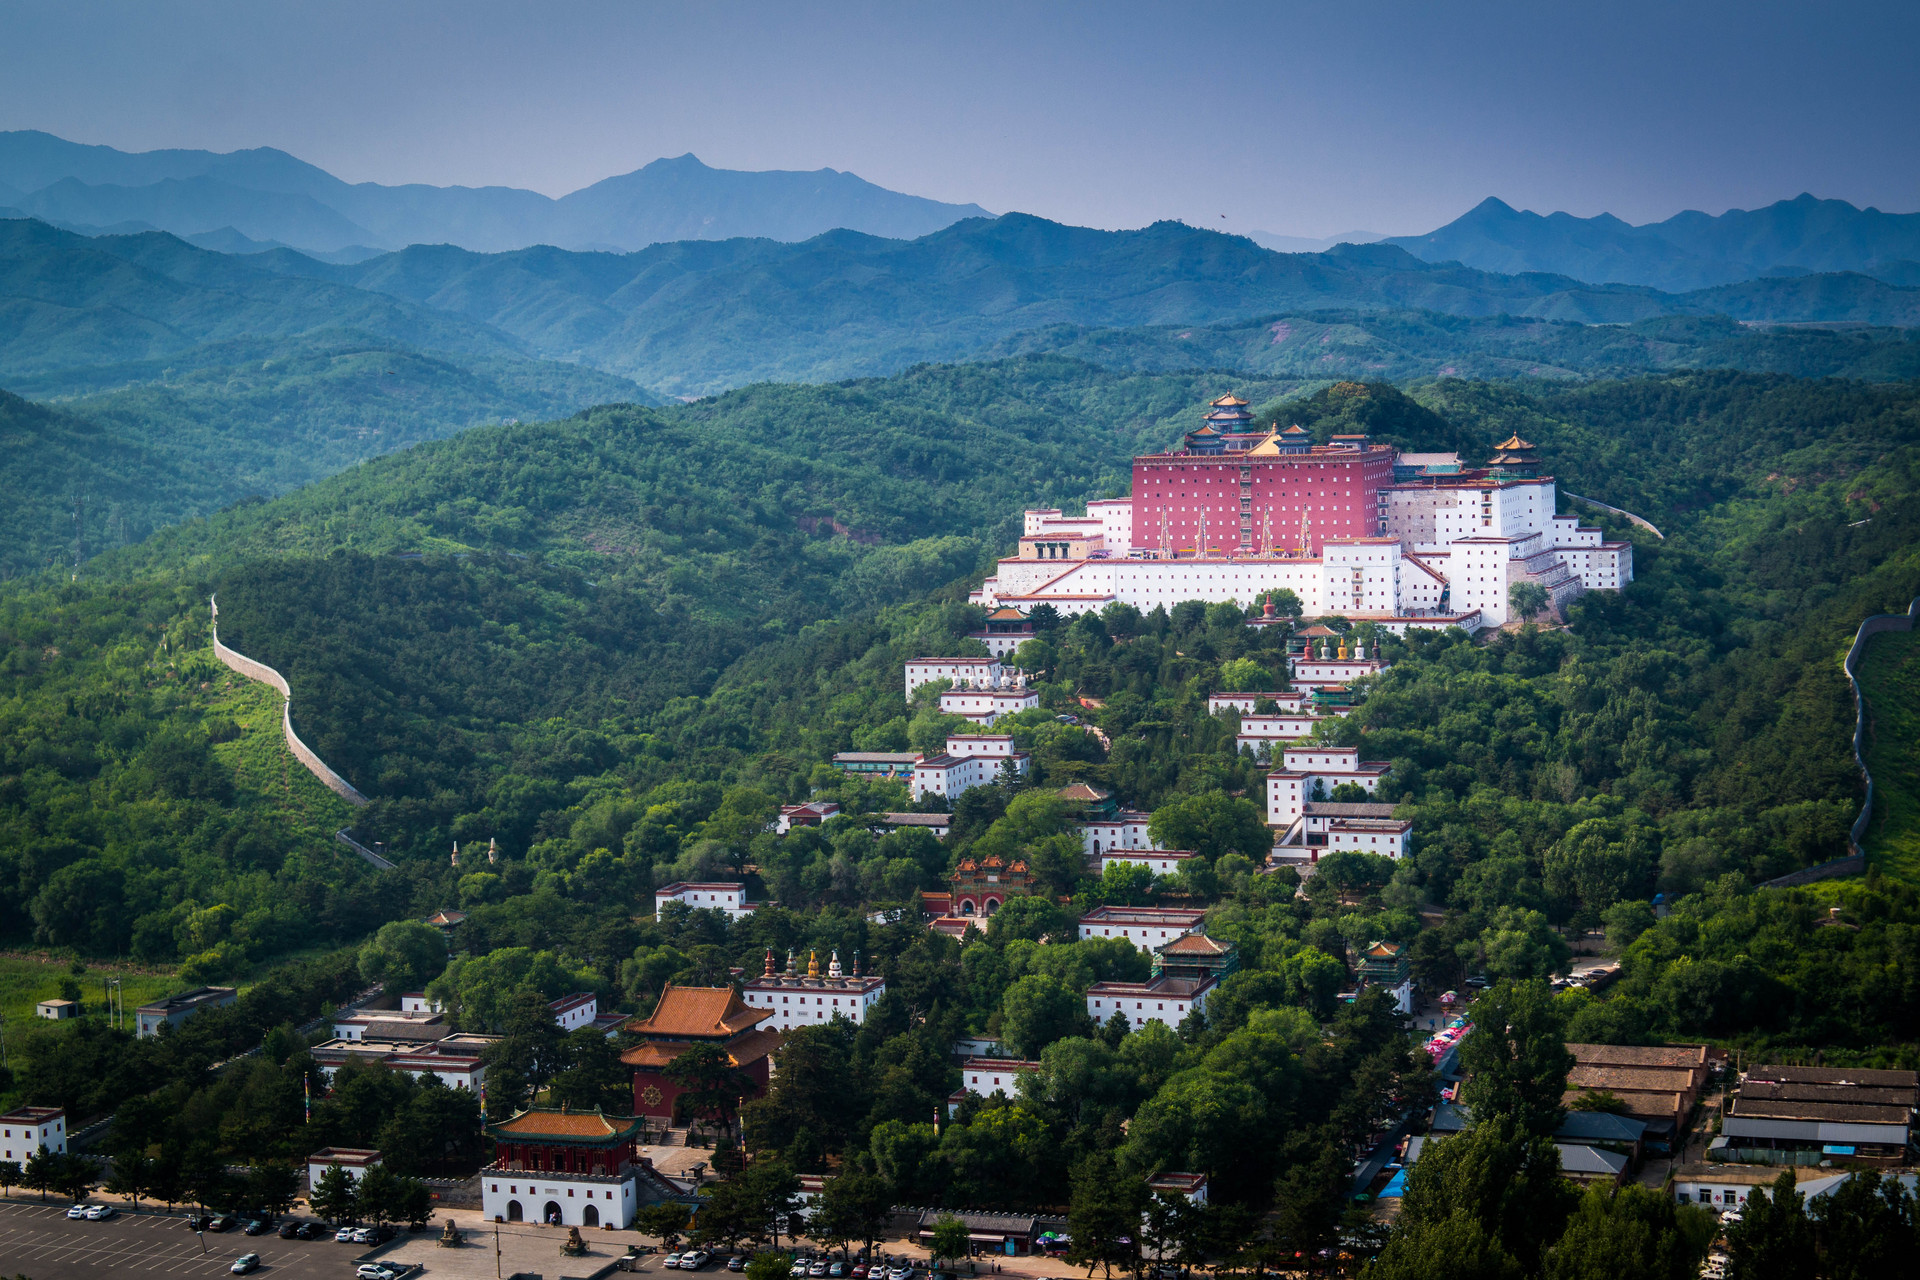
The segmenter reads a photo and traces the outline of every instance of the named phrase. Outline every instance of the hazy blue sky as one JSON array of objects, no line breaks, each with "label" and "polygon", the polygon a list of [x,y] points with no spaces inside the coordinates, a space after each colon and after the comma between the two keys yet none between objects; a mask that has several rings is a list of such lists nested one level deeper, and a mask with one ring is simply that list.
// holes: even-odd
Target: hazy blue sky
[{"label": "hazy blue sky", "polygon": [[1920,209],[1920,3],[1530,3],[1008,4],[498,3],[490,2],[30,3],[0,1],[0,124],[125,148],[278,146],[352,181],[523,185],[554,194],[685,151],[730,168],[840,168],[902,191],[1112,228],[1170,216],[1227,229],[1321,235],[1362,228],[1397,234],[1428,230],[1492,194],[1521,207],[1652,220],[1691,207],[1717,212],[1810,192],[1903,212]]}]

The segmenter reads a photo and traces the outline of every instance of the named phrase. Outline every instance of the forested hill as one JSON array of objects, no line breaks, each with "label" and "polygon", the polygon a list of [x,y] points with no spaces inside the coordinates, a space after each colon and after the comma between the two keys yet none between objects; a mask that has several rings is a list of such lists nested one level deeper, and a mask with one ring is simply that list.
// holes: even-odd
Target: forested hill
[{"label": "forested hill", "polygon": [[636,385],[598,371],[509,355],[435,354],[354,332],[323,331],[282,339],[254,338],[198,346],[157,359],[17,379],[15,385],[29,392],[66,391],[52,406],[36,405],[0,390],[0,484],[13,500],[0,515],[0,576],[15,576],[138,542],[156,529],[244,501],[276,496],[372,457],[483,424],[566,415],[587,404],[649,399]]},{"label": "forested hill", "polygon": [[1181,324],[1119,328],[1059,325],[1021,332],[994,344],[990,355],[1057,353],[1118,369],[1146,372],[1219,367],[1263,376],[1394,381],[1398,384],[1434,378],[1499,379],[1622,377],[1678,369],[1720,369],[1879,381],[1920,378],[1920,329],[1859,327],[1833,328],[1756,327],[1721,316],[1664,316],[1618,325],[1596,325],[1514,316],[1451,316],[1429,311],[1379,310],[1325,310],[1272,315],[1248,321],[1207,325]]},{"label": "forested hill", "polygon": [[[192,914],[220,901],[266,914],[238,948],[242,958],[333,938],[361,915],[287,905],[354,893],[372,872],[312,837],[313,821],[275,823],[272,793],[235,781],[219,674],[205,659],[207,594],[219,590],[225,639],[289,675],[300,733],[375,802],[355,820],[403,861],[382,892],[396,913],[424,914],[460,895],[444,871],[448,840],[499,837],[530,887],[591,894],[577,859],[622,842],[593,824],[647,811],[656,787],[737,783],[775,800],[803,798],[828,752],[932,733],[899,704],[897,659],[958,644],[975,620],[956,595],[1012,537],[1021,507],[1124,490],[1127,457],[1174,438],[1207,399],[1230,390],[1319,434],[1359,428],[1404,446],[1476,450],[1521,429],[1570,489],[1649,514],[1670,537],[1638,546],[1639,583],[1619,597],[1593,597],[1557,647],[1483,659],[1470,647],[1409,670],[1408,701],[1380,703],[1414,786],[1442,785],[1456,803],[1474,794],[1634,803],[1688,850],[1689,877],[1717,867],[1774,873],[1830,853],[1857,796],[1845,746],[1852,713],[1834,660],[1860,613],[1902,604],[1920,589],[1913,477],[1916,389],[1719,373],[1579,385],[1438,383],[1415,400],[1384,385],[1339,384],[1289,401],[1290,384],[1212,375],[1122,375],[1057,357],[1036,357],[822,387],[758,386],[678,409],[598,409],[558,423],[480,429],[370,462],[284,498],[225,511],[91,561],[77,581],[5,593],[0,813],[9,936],[57,945],[124,946],[140,921],[151,955],[190,954]],[[1102,723],[1126,747],[1105,763],[1128,803],[1151,806],[1219,785],[1217,761],[1158,756],[1152,743],[1213,743],[1203,706],[1226,640],[1168,632],[1165,665],[1144,685],[1109,662],[1074,678],[1126,692]],[[646,857],[677,874],[715,871],[693,814]],[[1427,834],[1470,862],[1480,836],[1449,834],[1444,803]],[[554,841],[558,862],[519,862],[519,852]]]}]

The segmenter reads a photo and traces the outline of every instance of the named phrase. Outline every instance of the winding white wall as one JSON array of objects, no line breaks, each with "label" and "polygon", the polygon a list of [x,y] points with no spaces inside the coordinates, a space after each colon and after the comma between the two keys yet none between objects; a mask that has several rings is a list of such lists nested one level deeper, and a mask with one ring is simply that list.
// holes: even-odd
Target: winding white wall
[{"label": "winding white wall", "polygon": [[320,782],[354,806],[367,806],[368,799],[328,765],[300,739],[291,723],[290,687],[284,677],[274,669],[225,646],[217,635],[217,598],[209,598],[212,617],[213,648],[216,656],[225,666],[250,679],[269,685],[283,695],[283,736],[291,752]]}]

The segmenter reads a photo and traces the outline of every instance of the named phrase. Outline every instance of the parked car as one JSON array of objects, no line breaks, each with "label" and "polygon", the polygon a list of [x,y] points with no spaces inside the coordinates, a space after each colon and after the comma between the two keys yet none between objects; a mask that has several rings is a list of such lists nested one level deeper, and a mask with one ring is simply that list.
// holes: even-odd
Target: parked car
[{"label": "parked car", "polygon": [[354,1238],[355,1230],[352,1226],[341,1226],[335,1233],[334,1238],[336,1242],[353,1242]]},{"label": "parked car", "polygon": [[836,1261],[829,1264],[828,1273],[829,1280],[846,1280],[848,1268],[844,1262]]},{"label": "parked car", "polygon": [[808,1276],[819,1280],[827,1275],[829,1264],[824,1258],[812,1261],[807,1272]]},{"label": "parked car", "polygon": [[789,1270],[790,1280],[801,1280],[808,1275],[809,1263],[805,1258],[796,1258]]},{"label": "parked car", "polygon": [[378,1242],[375,1230],[371,1227],[362,1227],[355,1230],[352,1237],[352,1242],[359,1244],[370,1244]]},{"label": "parked car", "polygon": [[66,1218],[74,1220],[84,1220],[87,1216],[87,1206],[76,1203],[70,1207],[66,1214]]},{"label": "parked car", "polygon": [[913,1273],[913,1267],[905,1265],[900,1265],[889,1270],[887,1274],[887,1280],[911,1280]]},{"label": "parked car", "polygon": [[323,1223],[316,1221],[308,1221],[300,1224],[296,1233],[298,1238],[302,1240],[312,1240],[321,1238],[329,1233],[329,1228]]},{"label": "parked car", "polygon": [[192,1215],[185,1220],[188,1229],[198,1232],[204,1231],[211,1225],[211,1218],[206,1215]]},{"label": "parked car", "polygon": [[231,1215],[224,1214],[214,1218],[207,1229],[217,1233],[233,1230],[238,1224],[238,1219]]},{"label": "parked car", "polygon": [[259,1266],[261,1261],[260,1256],[256,1253],[250,1252],[242,1255],[234,1261],[230,1267],[230,1273],[238,1275],[243,1275],[251,1272]]},{"label": "parked car", "polygon": [[740,1255],[733,1255],[728,1258],[726,1265],[726,1269],[730,1272],[743,1272],[745,1269],[745,1258]]},{"label": "parked car", "polygon": [[359,1265],[356,1271],[356,1280],[389,1280],[389,1274],[384,1267],[377,1264],[368,1263]]},{"label": "parked car", "polygon": [[711,1259],[711,1254],[705,1251],[696,1250],[691,1252],[683,1254],[681,1258],[680,1269],[692,1271],[704,1267]]},{"label": "parked car", "polygon": [[276,1231],[277,1238],[288,1240],[299,1238],[299,1233],[302,1223],[296,1219],[288,1219],[281,1222]]},{"label": "parked car", "polygon": [[267,1222],[263,1219],[252,1219],[245,1222],[242,1233],[248,1236],[257,1236],[263,1234],[267,1228]]},{"label": "parked car", "polygon": [[114,1206],[107,1204],[88,1205],[85,1216],[88,1220],[95,1221],[110,1219],[116,1215],[117,1211]]},{"label": "parked car", "polygon": [[674,1252],[667,1255],[663,1262],[664,1269],[678,1269],[680,1265],[682,1255],[678,1252]]},{"label": "parked car", "polygon": [[852,1280],[863,1280],[867,1277],[869,1268],[867,1263],[863,1262],[855,1263],[850,1273]]}]

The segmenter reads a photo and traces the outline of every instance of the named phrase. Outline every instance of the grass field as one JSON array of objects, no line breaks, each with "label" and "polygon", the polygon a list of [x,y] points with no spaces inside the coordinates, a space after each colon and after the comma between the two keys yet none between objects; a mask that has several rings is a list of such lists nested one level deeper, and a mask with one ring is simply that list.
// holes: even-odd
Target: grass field
[{"label": "grass field", "polygon": [[[60,997],[62,980],[69,978],[70,957],[31,953],[0,953],[0,1016],[9,1025],[34,1018],[34,1007],[38,1001]],[[174,967],[127,963],[117,966],[104,962],[89,963],[86,973],[75,979],[80,986],[82,1001],[89,1013],[105,1010],[102,979],[116,977],[121,979],[120,997],[126,1009],[127,1025],[131,1025],[133,1008],[179,989]]]},{"label": "grass field", "polygon": [[1881,872],[1910,884],[1920,884],[1920,632],[1887,632],[1871,639],[1857,673],[1869,713],[1864,753],[1875,783],[1875,811],[1862,844],[1871,861]]},{"label": "grass field", "polygon": [[232,770],[237,790],[251,796],[295,828],[331,842],[333,832],[351,824],[353,808],[323,785],[292,756],[281,734],[282,699],[276,689],[245,678],[218,664],[209,663],[212,672],[203,695],[208,715],[230,718],[242,731],[236,739],[215,745],[215,755]]}]

